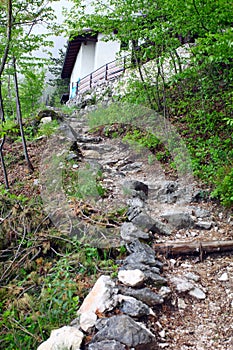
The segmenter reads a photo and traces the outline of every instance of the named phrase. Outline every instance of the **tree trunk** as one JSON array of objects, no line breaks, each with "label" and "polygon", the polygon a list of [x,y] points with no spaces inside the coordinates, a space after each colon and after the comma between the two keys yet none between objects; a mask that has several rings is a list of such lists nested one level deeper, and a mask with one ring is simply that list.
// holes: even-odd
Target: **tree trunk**
[{"label": "tree trunk", "polygon": [[[0,140],[0,159],[3,173],[5,185],[6,190],[7,189],[9,189],[9,184],[7,172],[5,163],[3,153],[3,149],[5,141],[5,135],[3,135],[3,136]],[[0,116],[1,124],[3,125],[5,121],[3,105],[2,94],[1,83],[1,79],[0,82]]]},{"label": "tree trunk", "polygon": [[14,78],[15,91],[16,97],[16,108],[17,120],[20,128],[20,132],[22,140],[23,147],[25,159],[27,163],[29,171],[31,172],[35,171],[34,170],[33,166],[29,158],[26,142],[25,136],[24,133],[22,117],[20,101],[19,94],[18,83],[16,67],[16,61],[14,57],[13,59]]},{"label": "tree trunk", "polygon": [[155,244],[153,247],[155,251],[161,253],[166,254],[166,256],[176,255],[191,254],[199,254],[202,259],[203,254],[208,253],[218,253],[228,251],[233,251],[233,240],[229,240],[231,241],[203,241],[181,242],[170,242],[159,244]]},{"label": "tree trunk", "polygon": [[144,88],[147,99],[152,110],[153,108],[154,110],[154,106],[153,104],[150,96],[147,90],[147,89],[143,75],[140,62],[136,51],[136,47],[135,40],[132,40],[132,49],[136,66],[138,70],[140,78]]},{"label": "tree trunk", "polygon": [[[4,124],[5,120],[3,103],[2,96],[2,88],[1,90],[2,78],[3,72],[6,64],[9,51],[11,38],[12,24],[12,0],[8,0],[7,3],[7,19],[6,40],[6,44],[0,65],[0,120],[2,125]],[[9,185],[6,167],[5,164],[3,153],[3,149],[5,141],[5,135],[1,138],[0,145],[0,159],[3,172],[4,180],[6,189],[9,189]]]}]

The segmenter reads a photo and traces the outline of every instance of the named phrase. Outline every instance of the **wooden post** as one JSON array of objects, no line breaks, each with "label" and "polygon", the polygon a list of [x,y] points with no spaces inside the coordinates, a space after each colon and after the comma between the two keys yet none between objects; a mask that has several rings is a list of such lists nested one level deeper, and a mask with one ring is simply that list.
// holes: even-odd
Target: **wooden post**
[{"label": "wooden post", "polygon": [[92,72],[90,75],[90,89],[92,86]]},{"label": "wooden post", "polygon": [[126,56],[124,56],[123,63],[123,72],[125,72],[126,66]]},{"label": "wooden post", "polygon": [[108,64],[106,64],[105,76],[105,80],[108,80]]}]

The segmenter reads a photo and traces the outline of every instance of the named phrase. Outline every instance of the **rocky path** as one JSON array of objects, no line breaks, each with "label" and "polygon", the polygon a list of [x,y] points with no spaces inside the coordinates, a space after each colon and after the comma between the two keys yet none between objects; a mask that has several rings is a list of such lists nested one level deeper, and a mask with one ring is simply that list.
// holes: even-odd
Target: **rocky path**
[{"label": "rocky path", "polygon": [[[93,194],[95,206],[105,213],[127,207],[127,220],[118,228],[101,232],[104,237],[100,246],[125,245],[128,253],[124,261],[118,261],[119,269],[117,278],[113,279],[108,276],[101,276],[79,309],[77,318],[70,325],[53,332],[48,340],[39,346],[38,350],[59,348],[99,350],[148,349],[226,349],[233,350],[233,259],[230,253],[206,255],[200,262],[200,255],[180,257],[166,257],[154,253],[153,244],[171,241],[179,241],[232,240],[233,224],[231,217],[214,203],[200,201],[202,191],[196,183],[168,177],[158,162],[150,162],[150,152],[135,149],[118,139],[106,139],[89,133],[85,118],[71,117],[60,127],[72,145],[76,143],[76,151],[68,150],[68,159],[72,160],[74,172],[87,166],[93,169],[92,176],[96,176],[96,169],[101,171],[101,187],[108,189],[104,198]],[[71,226],[65,229],[73,235],[78,232],[70,208],[69,219]],[[55,153],[61,153],[61,149],[55,149]],[[86,230],[93,229],[94,224]],[[60,200],[64,202],[64,194]]]}]

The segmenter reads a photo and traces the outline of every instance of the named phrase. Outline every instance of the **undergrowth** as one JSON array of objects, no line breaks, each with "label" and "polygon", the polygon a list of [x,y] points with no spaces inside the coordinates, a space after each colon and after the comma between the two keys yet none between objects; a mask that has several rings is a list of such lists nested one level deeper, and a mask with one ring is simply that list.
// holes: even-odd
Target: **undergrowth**
[{"label": "undergrowth", "polygon": [[[1,239],[0,266],[0,347],[9,350],[35,349],[42,341],[47,339],[52,329],[66,325],[76,317],[76,311],[94,283],[100,274],[116,275],[117,269],[115,262],[116,257],[121,258],[125,253],[123,248],[99,249],[86,244],[80,244],[76,236],[70,237],[56,230],[43,211],[43,203],[38,198],[31,199],[21,195],[12,194],[1,188]],[[124,214],[119,212],[115,216]]]}]

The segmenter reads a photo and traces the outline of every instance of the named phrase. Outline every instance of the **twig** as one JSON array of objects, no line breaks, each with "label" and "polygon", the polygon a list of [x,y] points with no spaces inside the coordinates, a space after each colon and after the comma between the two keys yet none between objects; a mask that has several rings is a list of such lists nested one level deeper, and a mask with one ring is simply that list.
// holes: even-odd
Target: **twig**
[{"label": "twig", "polygon": [[0,281],[2,281],[6,275],[6,274],[11,268],[18,257],[18,254],[21,247],[25,238],[26,234],[26,232],[27,232],[25,227],[24,226],[24,231],[23,236],[16,252],[15,256],[13,260],[10,264],[6,269],[0,279]]},{"label": "twig", "polygon": [[25,333],[29,335],[35,339],[37,341],[41,341],[41,339],[30,332],[24,327],[15,319],[14,318],[10,318],[11,321],[16,324],[16,327],[20,329]]},{"label": "twig", "polygon": [[10,211],[4,218],[0,218],[0,223],[3,223],[12,213],[12,211]]},{"label": "twig", "polygon": [[58,256],[62,257],[66,257],[66,255],[58,253],[53,247],[50,247],[51,250]]}]

